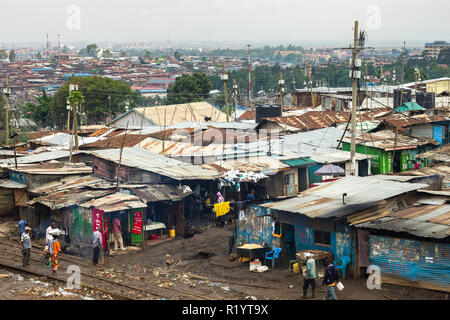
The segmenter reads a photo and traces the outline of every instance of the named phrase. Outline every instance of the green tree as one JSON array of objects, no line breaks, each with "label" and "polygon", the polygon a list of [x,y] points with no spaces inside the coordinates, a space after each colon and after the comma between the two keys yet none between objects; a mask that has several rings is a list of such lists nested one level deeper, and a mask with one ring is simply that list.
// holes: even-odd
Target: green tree
[{"label": "green tree", "polygon": [[[416,74],[415,67],[409,67],[405,72],[404,82],[414,82],[416,77]],[[421,68],[419,66],[420,75],[420,79],[423,80],[428,80],[429,78],[428,74]],[[419,77],[418,75],[418,79],[419,81]]]},{"label": "green tree", "polygon": [[[87,124],[95,124],[104,123],[110,115],[113,117],[125,112],[125,101],[129,101],[129,107],[133,108],[137,106],[139,95],[135,92],[124,82],[104,77],[87,77],[85,78],[76,78],[74,83],[78,84],[79,90],[84,97],[83,110],[86,114]],[[50,105],[50,118],[53,126],[59,128],[64,128],[66,124],[67,118],[66,104],[69,94],[69,81],[59,89],[52,98]]]},{"label": "green tree", "polygon": [[42,96],[37,98],[38,104],[34,104],[29,102],[24,105],[23,110],[23,116],[34,121],[39,127],[44,128],[51,126],[50,111],[51,98],[47,95],[45,90],[42,90]]},{"label": "green tree", "polygon": [[443,64],[450,65],[450,47],[442,50],[441,50],[438,56],[437,61],[438,64]]},{"label": "green tree", "polygon": [[86,48],[86,49],[88,56],[95,57],[97,53],[98,48],[96,44],[89,44]]},{"label": "green tree", "polygon": [[8,55],[5,50],[1,49],[0,50],[0,59],[3,60],[9,57],[8,56]]},{"label": "green tree", "polygon": [[16,57],[14,49],[12,49],[9,53],[9,60],[10,62],[14,62],[15,61],[15,57]]},{"label": "green tree", "polygon": [[175,59],[179,60],[181,58],[181,54],[177,51],[175,51],[174,54]]},{"label": "green tree", "polygon": [[209,98],[209,93],[212,87],[211,81],[205,74],[201,73],[195,73],[191,74],[185,74],[177,78],[175,82],[170,85],[167,90],[167,99],[170,104],[178,104],[205,100]]}]

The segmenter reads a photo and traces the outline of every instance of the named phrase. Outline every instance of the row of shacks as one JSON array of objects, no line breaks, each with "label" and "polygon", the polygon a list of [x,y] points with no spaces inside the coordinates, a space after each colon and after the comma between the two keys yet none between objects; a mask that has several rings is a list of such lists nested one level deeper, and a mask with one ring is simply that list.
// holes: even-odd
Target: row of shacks
[{"label": "row of shacks", "polygon": [[[357,124],[365,129],[357,133],[356,176],[351,175],[347,135],[341,126],[348,122],[348,116],[340,117],[314,111],[311,116],[266,119],[263,123],[182,121],[165,129],[159,126],[138,127],[126,130],[122,127],[97,129],[80,137],[80,151],[70,152],[66,150],[44,151],[52,148],[69,149],[70,135],[58,133],[31,140],[22,149],[36,149],[30,156],[19,152],[15,161],[7,151],[0,164],[4,172],[4,179],[0,184],[1,213],[15,212],[18,217],[28,219],[37,232],[43,234],[51,219],[58,221],[66,231],[68,244],[81,248],[87,247],[94,228],[99,227],[104,234],[110,231],[112,217],[117,215],[121,219],[126,245],[138,245],[147,240],[144,229],[156,234],[161,226],[175,229],[177,235],[188,235],[217,221],[213,208],[218,190],[232,205],[231,215],[238,219],[237,244],[258,243],[270,248],[282,247],[282,261],[289,262],[301,250],[318,250],[332,253],[334,260],[346,256],[350,258],[349,273],[358,278],[370,264],[380,266],[384,281],[448,291],[450,285],[449,266],[450,204],[448,159],[444,157],[449,135],[439,142],[432,136],[411,137],[389,127],[386,119],[382,121],[371,116]],[[341,167],[345,177],[318,176],[314,173],[328,163]],[[280,137],[266,137],[259,130],[278,128],[283,129]],[[257,202],[246,206],[243,201],[250,189],[255,189]],[[421,160],[421,170],[410,171],[416,158]],[[210,139],[218,133],[226,135],[224,140]],[[445,123],[448,132],[448,118],[438,118],[440,124]]]}]

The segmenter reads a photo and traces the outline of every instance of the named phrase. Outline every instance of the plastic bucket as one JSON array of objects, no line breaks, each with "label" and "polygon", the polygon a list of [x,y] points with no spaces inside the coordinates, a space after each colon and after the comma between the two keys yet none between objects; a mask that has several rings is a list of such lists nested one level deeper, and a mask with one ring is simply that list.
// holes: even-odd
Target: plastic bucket
[{"label": "plastic bucket", "polygon": [[174,229],[170,229],[169,232],[169,237],[174,238],[175,236],[175,230]]},{"label": "plastic bucket", "polygon": [[342,291],[344,288],[343,284],[340,282],[338,282],[336,286],[339,290],[340,291]]},{"label": "plastic bucket", "polygon": [[297,263],[294,263],[293,266],[293,271],[294,273],[298,273],[300,272],[299,267],[298,261]]}]

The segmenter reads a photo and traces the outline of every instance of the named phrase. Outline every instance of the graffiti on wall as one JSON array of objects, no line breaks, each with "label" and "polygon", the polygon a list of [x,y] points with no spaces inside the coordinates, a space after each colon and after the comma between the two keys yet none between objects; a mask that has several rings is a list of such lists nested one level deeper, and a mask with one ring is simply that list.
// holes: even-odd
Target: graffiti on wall
[{"label": "graffiti on wall", "polygon": [[335,233],[336,241],[336,257],[338,258],[342,257],[346,255],[346,249],[351,247],[351,243],[350,232],[337,232]]},{"label": "graffiti on wall", "polygon": [[271,245],[273,240],[273,219],[269,216],[269,212],[267,208],[261,207],[258,205],[251,205],[245,210],[244,215],[244,219],[238,221],[237,236],[237,243],[240,245],[244,243],[253,243]]}]

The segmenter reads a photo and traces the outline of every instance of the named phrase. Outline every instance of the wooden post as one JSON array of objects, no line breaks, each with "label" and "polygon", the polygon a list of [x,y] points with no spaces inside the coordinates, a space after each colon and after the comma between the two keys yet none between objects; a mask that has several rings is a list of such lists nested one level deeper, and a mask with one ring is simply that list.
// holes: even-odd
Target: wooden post
[{"label": "wooden post", "polygon": [[119,162],[118,166],[117,167],[117,171],[116,175],[117,177],[116,188],[116,192],[120,191],[119,190],[119,183],[120,169],[122,157],[123,150],[126,138],[127,133],[128,125],[129,122],[127,121],[126,129],[124,135],[124,137],[120,151]]}]

